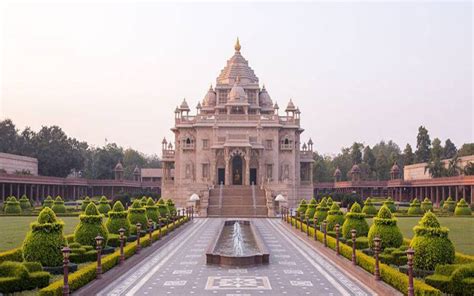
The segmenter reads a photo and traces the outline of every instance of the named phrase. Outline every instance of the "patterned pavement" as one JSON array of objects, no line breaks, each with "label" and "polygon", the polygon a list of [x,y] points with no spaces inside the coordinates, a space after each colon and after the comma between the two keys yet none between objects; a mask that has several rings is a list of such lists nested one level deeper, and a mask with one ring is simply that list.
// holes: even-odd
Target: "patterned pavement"
[{"label": "patterned pavement", "polygon": [[205,253],[211,240],[215,235],[222,220],[217,218],[211,219],[194,219],[189,226],[174,239],[155,252],[143,263],[131,269],[102,290],[98,295],[216,295],[237,296],[260,295],[374,295],[376,294],[362,283],[352,278],[337,267],[299,238],[289,232],[283,225],[281,220],[273,219],[254,219],[253,222],[262,236],[263,240],[270,252],[270,264],[266,265],[244,268],[235,268],[212,266],[206,265]]}]

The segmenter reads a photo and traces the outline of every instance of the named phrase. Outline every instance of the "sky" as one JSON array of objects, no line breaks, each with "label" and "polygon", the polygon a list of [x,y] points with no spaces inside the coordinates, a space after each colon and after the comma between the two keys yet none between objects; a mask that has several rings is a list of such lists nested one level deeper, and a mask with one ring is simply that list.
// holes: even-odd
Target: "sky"
[{"label": "sky", "polygon": [[42,2],[34,4],[10,2],[2,7],[0,19],[0,119],[11,118],[20,130],[27,126],[37,130],[44,125],[59,125],[68,135],[97,146],[103,146],[106,140],[150,154],[161,154],[161,141],[164,136],[171,139],[175,108],[185,97],[192,108],[203,98],[234,51],[233,46],[238,35],[242,47],[241,52],[271,96],[283,110],[291,97],[301,111],[302,141],[313,138],[315,151],[333,155],[356,140],[372,146],[381,140],[393,140],[403,148],[408,142],[415,148],[417,130],[420,125],[426,126],[432,138],[451,139],[457,146],[474,141],[473,70],[473,2],[350,2],[170,3],[54,3]]}]

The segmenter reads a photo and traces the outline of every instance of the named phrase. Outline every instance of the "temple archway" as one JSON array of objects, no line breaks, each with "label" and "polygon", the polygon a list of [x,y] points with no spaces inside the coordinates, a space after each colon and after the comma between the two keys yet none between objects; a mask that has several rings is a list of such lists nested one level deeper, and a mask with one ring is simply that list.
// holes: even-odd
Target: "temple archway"
[{"label": "temple archway", "polygon": [[235,185],[242,185],[243,181],[243,161],[241,156],[239,155],[235,155],[232,159],[232,184]]}]

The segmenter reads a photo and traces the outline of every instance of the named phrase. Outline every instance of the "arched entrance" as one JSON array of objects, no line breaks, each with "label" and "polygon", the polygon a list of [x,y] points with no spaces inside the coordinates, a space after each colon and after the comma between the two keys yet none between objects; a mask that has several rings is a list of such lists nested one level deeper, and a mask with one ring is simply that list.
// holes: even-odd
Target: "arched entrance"
[{"label": "arched entrance", "polygon": [[243,164],[242,157],[238,155],[237,155],[233,157],[232,162],[232,184],[235,185],[242,185],[243,175]]}]

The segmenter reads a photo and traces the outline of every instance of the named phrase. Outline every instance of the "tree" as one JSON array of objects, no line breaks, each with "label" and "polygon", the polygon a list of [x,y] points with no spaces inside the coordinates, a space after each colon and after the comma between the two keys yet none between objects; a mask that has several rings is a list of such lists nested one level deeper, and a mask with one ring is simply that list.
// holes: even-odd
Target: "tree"
[{"label": "tree", "polygon": [[366,146],[363,151],[363,169],[365,176],[366,174],[366,179],[372,179],[374,174],[375,168],[376,159],[374,154],[370,146]]},{"label": "tree", "polygon": [[462,169],[459,164],[461,161],[457,155],[456,155],[450,159],[448,163],[448,167],[446,173],[447,176],[458,176],[462,171]]},{"label": "tree", "polygon": [[313,158],[315,162],[314,161],[313,168],[313,180],[317,182],[329,182],[333,181],[334,166],[333,165],[332,160],[330,156],[326,156],[320,155],[316,152],[315,151]]},{"label": "tree", "polygon": [[0,152],[7,153],[17,153],[17,145],[18,139],[17,130],[15,126],[11,120],[7,119],[0,122]]},{"label": "tree", "polygon": [[448,138],[445,142],[445,144],[443,154],[443,159],[450,158],[454,158],[457,153],[457,149],[453,142]]},{"label": "tree", "polygon": [[459,157],[471,155],[474,155],[474,143],[466,143],[459,149],[458,154]]},{"label": "tree", "polygon": [[390,170],[394,162],[401,163],[401,154],[399,146],[391,140],[386,143],[382,141],[374,146],[372,150],[376,158],[375,168],[376,172],[377,179],[382,180],[388,180],[390,177]]},{"label": "tree", "polygon": [[403,152],[403,161],[404,165],[410,165],[414,163],[414,158],[415,158],[413,153],[411,145],[407,143],[407,144]]},{"label": "tree", "polygon": [[123,149],[114,143],[110,143],[105,146],[101,148],[92,149],[91,153],[88,155],[89,159],[88,159],[86,168],[85,173],[85,177],[93,179],[114,179],[114,172],[113,170],[118,162],[122,160],[124,156]]},{"label": "tree", "polygon": [[361,149],[363,146],[363,144],[355,142],[354,142],[351,148],[351,153],[350,151],[351,159],[353,164],[360,164],[362,161],[362,156]]},{"label": "tree", "polygon": [[417,162],[419,163],[424,162],[428,162],[430,158],[430,151],[431,141],[429,136],[428,131],[424,126],[420,126],[418,130],[417,141],[417,149],[415,153],[415,157]]},{"label": "tree", "polygon": [[430,160],[425,167],[425,172],[428,171],[433,178],[436,178],[446,176],[446,169],[444,164],[441,159],[442,157],[443,152],[443,148],[441,145],[441,141],[437,138],[436,137],[433,141],[433,146],[431,150],[431,153]]},{"label": "tree", "polygon": [[133,172],[136,166],[140,167],[140,168],[144,167],[147,161],[144,155],[141,153],[133,149],[129,148],[124,151],[123,156],[123,160],[124,172],[125,178],[130,179],[133,177]]},{"label": "tree", "polygon": [[469,162],[464,168],[464,174],[467,175],[474,175],[474,162]]}]

